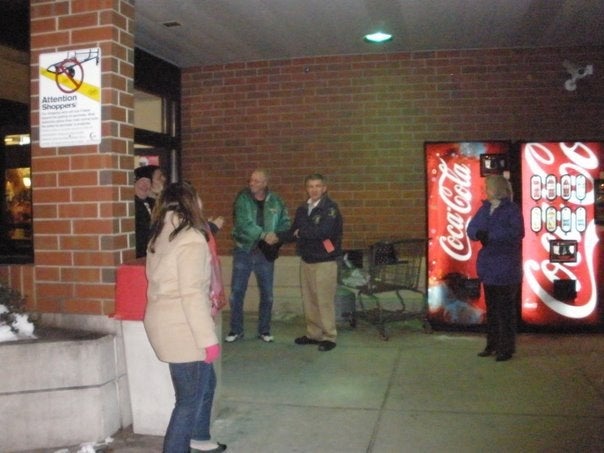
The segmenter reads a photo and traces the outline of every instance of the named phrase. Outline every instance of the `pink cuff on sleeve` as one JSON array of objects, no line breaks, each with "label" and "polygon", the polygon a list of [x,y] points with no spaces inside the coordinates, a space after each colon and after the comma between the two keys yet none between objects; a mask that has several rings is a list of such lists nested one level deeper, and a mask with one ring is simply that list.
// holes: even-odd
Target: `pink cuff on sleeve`
[{"label": "pink cuff on sleeve", "polygon": [[220,346],[219,344],[215,344],[205,348],[205,352],[206,356],[204,360],[204,362],[208,363],[208,364],[212,363],[220,356],[221,350]]}]

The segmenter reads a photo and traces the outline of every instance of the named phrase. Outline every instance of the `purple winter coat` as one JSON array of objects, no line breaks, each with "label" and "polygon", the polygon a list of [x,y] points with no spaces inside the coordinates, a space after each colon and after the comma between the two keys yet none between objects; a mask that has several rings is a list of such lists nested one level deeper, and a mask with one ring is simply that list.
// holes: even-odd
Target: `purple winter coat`
[{"label": "purple winter coat", "polygon": [[524,224],[520,208],[508,198],[501,200],[500,204],[490,215],[491,202],[486,199],[468,224],[467,233],[471,240],[479,240],[480,231],[487,231],[488,237],[478,254],[477,263],[477,272],[480,279],[485,285],[508,285],[521,283],[522,277],[522,260],[521,247],[524,234]]}]

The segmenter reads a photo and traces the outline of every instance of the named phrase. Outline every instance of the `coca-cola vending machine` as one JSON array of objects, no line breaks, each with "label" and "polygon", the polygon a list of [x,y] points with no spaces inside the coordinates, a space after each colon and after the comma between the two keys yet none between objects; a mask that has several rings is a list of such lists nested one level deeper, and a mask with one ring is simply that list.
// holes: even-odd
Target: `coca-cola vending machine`
[{"label": "coca-cola vending machine", "polygon": [[484,324],[485,320],[485,303],[476,271],[476,257],[481,244],[469,240],[466,231],[466,226],[485,198],[483,178],[490,174],[509,174],[509,160],[510,142],[498,141],[482,142],[428,142],[424,144],[427,178],[427,210],[428,248],[427,252],[428,320],[433,326],[444,325],[472,326]]},{"label": "coca-cola vending machine", "polygon": [[592,142],[542,142],[520,144],[522,195],[522,207],[526,233],[523,243],[523,280],[521,298],[521,320],[528,325],[549,326],[585,326],[599,324],[602,320],[602,310],[599,301],[603,279],[602,248],[603,230],[598,200],[604,168],[604,143]]}]

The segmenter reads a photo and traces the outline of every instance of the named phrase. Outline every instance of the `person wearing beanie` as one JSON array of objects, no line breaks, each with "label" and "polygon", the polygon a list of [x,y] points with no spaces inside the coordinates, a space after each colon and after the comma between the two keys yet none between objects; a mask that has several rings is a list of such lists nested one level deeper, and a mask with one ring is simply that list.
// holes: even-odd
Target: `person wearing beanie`
[{"label": "person wearing beanie", "polygon": [[151,179],[151,187],[149,195],[152,199],[157,199],[163,190],[166,182],[166,178],[163,170],[159,166],[155,165],[145,165],[135,169],[135,178],[138,179],[144,177]]},{"label": "person wearing beanie", "polygon": [[134,171],[135,179],[135,181],[142,178],[147,178],[150,180],[152,180],[153,173],[155,168],[160,168],[154,165],[144,165],[146,166],[141,166],[137,167]]}]

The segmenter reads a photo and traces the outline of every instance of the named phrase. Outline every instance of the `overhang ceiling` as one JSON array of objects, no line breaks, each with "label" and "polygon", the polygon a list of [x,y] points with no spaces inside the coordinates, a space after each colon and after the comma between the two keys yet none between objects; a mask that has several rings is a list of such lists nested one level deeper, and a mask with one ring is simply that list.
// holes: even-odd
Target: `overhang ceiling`
[{"label": "overhang ceiling", "polygon": [[[135,43],[137,47],[181,67],[312,56],[463,49],[560,47],[604,45],[604,0],[135,0]],[[0,42],[20,50],[27,50],[29,46],[29,0],[0,0]],[[382,29],[395,35],[392,41],[381,46],[364,43],[362,35]],[[179,24],[170,27],[164,24]]]},{"label": "overhang ceiling", "polygon": [[[560,47],[604,45],[604,0],[135,0],[135,46],[182,68],[227,63],[315,56],[464,49]],[[381,45],[370,44],[363,41],[362,36],[380,29],[395,35],[391,42]]]}]

